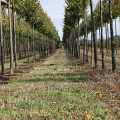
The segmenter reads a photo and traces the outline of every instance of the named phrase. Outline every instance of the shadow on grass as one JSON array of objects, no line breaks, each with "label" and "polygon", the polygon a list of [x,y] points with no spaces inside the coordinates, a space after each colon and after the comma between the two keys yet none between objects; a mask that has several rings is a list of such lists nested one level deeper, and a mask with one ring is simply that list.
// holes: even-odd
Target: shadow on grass
[{"label": "shadow on grass", "polygon": [[60,73],[56,74],[44,74],[43,77],[41,75],[37,76],[39,75],[32,77],[34,78],[22,80],[16,81],[19,82],[26,82],[24,83],[33,82],[51,82],[49,81],[54,82],[52,81],[57,82],[84,82],[88,81],[86,77],[84,75],[80,74],[76,74],[66,73],[68,74],[63,73]]}]

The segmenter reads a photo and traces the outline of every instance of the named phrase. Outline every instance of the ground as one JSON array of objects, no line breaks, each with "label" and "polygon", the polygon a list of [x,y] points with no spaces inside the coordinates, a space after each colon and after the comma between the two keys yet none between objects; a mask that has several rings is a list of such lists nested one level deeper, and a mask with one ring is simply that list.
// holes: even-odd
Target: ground
[{"label": "ground", "polygon": [[[23,73],[16,77],[10,82],[6,82],[6,84],[0,85],[0,119],[5,120],[24,120],[22,119],[29,120],[93,120],[116,120],[120,119],[119,110],[117,113],[113,112],[110,106],[108,104],[110,103],[103,101],[105,100],[104,95],[106,95],[106,88],[102,86],[102,82],[100,83],[95,81],[95,76],[91,82],[91,77],[94,72],[90,72],[89,65],[82,65],[79,60],[74,59],[70,54],[63,49],[59,49],[56,53],[49,57],[43,62],[38,63],[32,67],[24,67],[23,69],[30,69]],[[115,105],[119,107],[116,99],[110,99],[114,101],[114,107]],[[108,95],[106,98],[108,100]],[[109,104],[113,105],[112,103]]]}]

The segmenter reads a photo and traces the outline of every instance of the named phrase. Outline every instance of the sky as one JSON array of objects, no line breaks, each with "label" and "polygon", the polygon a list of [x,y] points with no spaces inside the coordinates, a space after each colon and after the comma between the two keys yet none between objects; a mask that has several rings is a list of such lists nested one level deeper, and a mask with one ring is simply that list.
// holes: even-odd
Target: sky
[{"label": "sky", "polygon": [[62,39],[63,33],[62,31],[63,27],[64,14],[65,6],[65,1],[63,0],[40,0],[40,2],[45,12],[47,12],[48,15],[51,19],[59,33],[60,38]]},{"label": "sky", "polygon": [[[59,35],[62,41],[63,34],[62,30],[63,32],[63,24],[64,26],[63,22],[64,18],[65,4],[65,0],[39,0],[41,4],[41,5],[43,8],[46,13],[47,11],[48,16],[50,17],[52,21],[59,33]],[[95,5],[93,7],[94,9],[97,4],[99,0],[93,0],[93,4]],[[119,25],[119,21],[117,18],[117,24],[119,27],[118,23]],[[90,36],[89,34],[88,39],[90,39],[91,34]],[[90,11],[89,7],[88,10],[89,11]],[[105,31],[105,29],[102,30]],[[105,35],[104,36],[105,38]]]}]

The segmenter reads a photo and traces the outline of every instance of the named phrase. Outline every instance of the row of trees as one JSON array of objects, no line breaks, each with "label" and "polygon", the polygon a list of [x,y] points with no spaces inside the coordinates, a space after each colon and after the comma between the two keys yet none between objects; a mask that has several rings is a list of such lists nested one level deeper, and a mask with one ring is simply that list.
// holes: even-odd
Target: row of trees
[{"label": "row of trees", "polygon": [[[95,69],[97,66],[97,37],[96,32],[99,28],[101,41],[100,50],[102,57],[102,66],[103,72],[105,68],[104,61],[104,50],[103,31],[103,25],[106,29],[106,46],[107,52],[109,48],[110,50],[109,44],[110,46],[110,41],[109,36],[111,39],[111,46],[112,66],[112,70],[114,73],[116,68],[115,57],[114,45],[113,28],[113,19],[115,19],[119,16],[120,12],[120,1],[118,0],[99,0],[99,1],[95,9],[93,11],[93,1],[91,0],[66,0],[66,3],[67,5],[65,9],[64,30],[63,28],[64,35],[63,36],[63,41],[66,47],[75,57],[80,58],[80,49],[81,45],[80,40],[81,36],[84,36],[83,49],[83,61],[85,64],[85,59],[87,63],[88,61],[88,34],[91,33],[91,62],[93,67],[93,50],[94,52],[94,57]],[[90,9],[91,13],[89,16],[87,13],[87,9],[90,5]],[[117,36],[116,39],[116,54],[117,52],[117,46],[118,48],[117,40]],[[108,24],[110,24],[110,35],[109,34],[109,31]],[[116,26],[115,28],[116,29],[115,31],[117,32]],[[80,20],[81,22],[81,23],[79,22]]]},{"label": "row of trees", "polygon": [[[17,60],[22,58],[23,57],[28,57],[28,66],[30,63],[30,56],[33,56],[33,61],[34,63],[36,59],[36,55],[39,51],[39,56],[40,58],[46,56],[55,51],[55,49],[59,47],[60,45],[60,38],[58,34],[58,32],[48,16],[44,11],[41,6],[39,1],[37,0],[6,0],[4,1],[0,0],[0,22],[1,42],[1,74],[2,78],[5,75],[4,66],[5,61],[6,63],[6,58],[10,58],[10,65],[11,75],[14,71],[14,68],[17,69]],[[15,68],[13,63],[13,62],[15,63]],[[7,12],[8,9],[8,14]]]}]

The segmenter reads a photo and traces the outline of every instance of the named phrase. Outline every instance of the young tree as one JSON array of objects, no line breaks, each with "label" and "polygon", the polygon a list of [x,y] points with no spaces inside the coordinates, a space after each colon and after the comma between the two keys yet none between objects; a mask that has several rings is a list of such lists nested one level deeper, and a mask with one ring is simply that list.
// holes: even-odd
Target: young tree
[{"label": "young tree", "polygon": [[104,74],[104,50],[103,37],[103,22],[102,9],[102,0],[100,0],[100,10],[101,22],[101,46],[102,58],[102,68]]},{"label": "young tree", "polygon": [[12,4],[12,8],[13,20],[13,35],[14,47],[13,45],[14,49],[13,48],[14,52],[14,57],[15,65],[15,69],[17,69],[17,51],[16,47],[17,49],[16,44],[16,34],[15,21],[15,13],[14,8],[15,10],[14,5],[15,5],[13,0]]},{"label": "young tree", "polygon": [[1,45],[1,77],[4,77],[4,53],[3,42],[3,38],[2,25],[2,11],[1,0],[0,1],[0,31]]},{"label": "young tree", "polygon": [[11,75],[13,72],[13,47],[12,34],[12,29],[11,16],[11,7],[10,9],[11,4],[11,0],[9,0],[8,3],[8,7],[9,19],[9,23],[10,37],[10,65]]},{"label": "young tree", "polygon": [[97,66],[97,54],[96,41],[95,28],[94,20],[94,16],[93,9],[92,0],[90,0],[91,13],[92,25],[93,36],[94,50],[94,57],[95,65],[95,69]]},{"label": "young tree", "polygon": [[110,24],[111,38],[111,45],[112,59],[112,71],[115,72],[116,68],[115,58],[114,45],[113,31],[113,27],[112,16],[112,5],[111,0],[109,0],[109,10],[110,20]]}]

